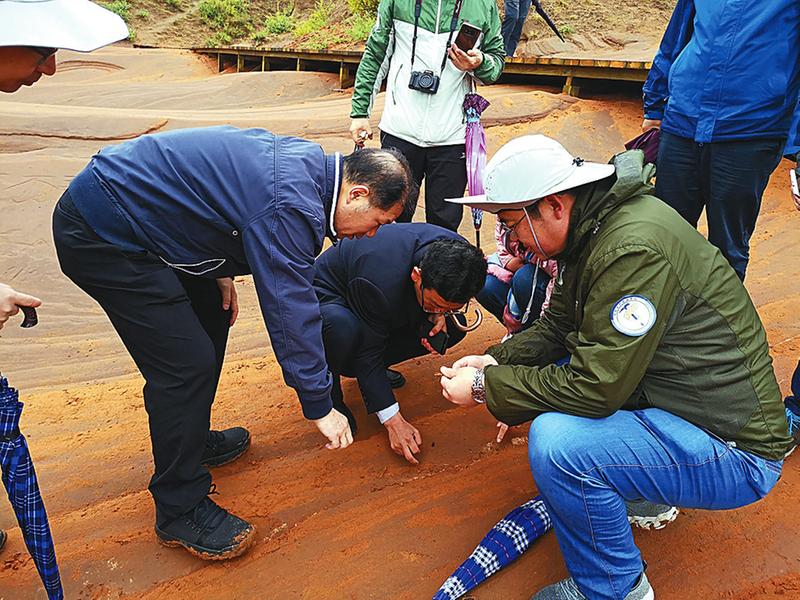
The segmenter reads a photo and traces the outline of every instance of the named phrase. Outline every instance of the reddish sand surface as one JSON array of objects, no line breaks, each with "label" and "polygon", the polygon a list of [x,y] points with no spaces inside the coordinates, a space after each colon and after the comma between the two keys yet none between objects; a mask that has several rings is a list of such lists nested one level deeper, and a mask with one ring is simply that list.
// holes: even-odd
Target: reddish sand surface
[{"label": "reddish sand surface", "polygon": [[[330,151],[350,151],[347,137],[349,92],[336,91],[336,77],[306,73],[214,75],[203,61],[188,53],[111,48],[88,56],[64,53],[59,76],[0,100],[0,280],[44,298],[39,327],[23,331],[16,320],[1,331],[0,366],[22,392],[26,404],[22,425],[30,443],[51,518],[67,598],[428,599],[499,517],[537,493],[526,464],[526,426],[515,428],[503,444],[494,443],[495,422],[484,410],[458,411],[441,398],[435,373],[444,360],[428,357],[400,366],[410,383],[397,393],[405,416],[419,428],[424,440],[421,465],[413,468],[391,453],[382,427],[365,415],[354,380],[346,380],[344,390],[362,425],[356,443],[345,451],[326,451],[315,428],[302,418],[294,392],[285,386],[269,345],[250,280],[239,284],[243,314],[232,332],[229,353],[213,415],[214,426],[246,425],[253,432],[253,447],[241,460],[213,472],[221,504],[255,523],[259,540],[246,556],[228,563],[205,563],[182,551],[161,547],[153,536],[153,506],[146,488],[151,470],[150,448],[138,374],[100,309],[58,272],[48,224],[54,203],[70,179],[100,147],[150,131],[211,124],[258,126],[315,139]],[[650,567],[648,573],[660,600],[800,598],[800,512],[796,508],[800,461],[789,460],[776,490],[759,504],[726,513],[686,510],[666,530],[634,534]],[[485,117],[490,154],[513,136],[540,131],[561,139],[572,152],[587,159],[605,160],[637,133],[641,112],[636,98],[610,96],[578,100],[527,86],[496,86],[481,90],[493,102]],[[766,326],[783,390],[800,354],[800,239],[797,234],[800,218],[790,202],[785,163],[776,173],[765,196],[747,283]],[[566,575],[556,538],[550,532],[521,559],[470,594],[473,599],[525,599],[542,586]],[[9,530],[9,541],[0,555],[0,600],[45,597],[8,505],[0,502],[0,527]],[[488,320],[445,360],[481,351],[502,335],[502,327]],[[483,228],[484,249],[490,250],[491,220]],[[468,218],[462,231],[472,239]]]}]

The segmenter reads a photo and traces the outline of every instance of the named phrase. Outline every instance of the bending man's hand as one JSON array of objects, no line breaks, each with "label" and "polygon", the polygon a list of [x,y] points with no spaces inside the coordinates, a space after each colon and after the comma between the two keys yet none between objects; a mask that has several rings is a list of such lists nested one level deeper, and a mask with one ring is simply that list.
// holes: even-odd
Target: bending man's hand
[{"label": "bending man's hand", "polygon": [[372,139],[373,135],[368,118],[351,118],[350,133],[354,143],[360,147],[363,147],[367,139]]},{"label": "bending man's hand", "polygon": [[389,435],[390,446],[395,453],[403,457],[410,463],[417,466],[420,462],[413,456],[420,452],[420,446],[423,442],[419,431],[404,419],[399,412],[384,423]]},{"label": "bending man's hand", "polygon": [[440,370],[442,374],[441,383],[444,398],[457,405],[464,407],[469,407],[476,406],[478,403],[473,399],[472,386],[477,369],[473,367],[450,368],[442,366]]},{"label": "bending man's hand", "polygon": [[345,448],[353,442],[352,434],[346,417],[333,408],[324,418],[313,420],[319,430],[330,442],[326,444],[326,448],[333,449]]},{"label": "bending man's hand", "polygon": [[497,361],[490,355],[468,355],[458,360],[452,365],[452,369],[455,370],[465,367],[472,367],[476,369],[484,368],[487,366],[498,365]]},{"label": "bending man's hand", "polygon": [[483,53],[477,49],[472,49],[467,52],[466,53],[453,43],[448,50],[448,54],[454,66],[461,71],[468,72],[472,71],[480,66],[483,61]]},{"label": "bending man's hand", "polygon": [[[433,337],[443,330],[447,333],[446,320],[445,315],[438,314],[429,316],[432,318],[432,327],[428,334],[429,337]],[[427,338],[420,338],[421,344],[432,354],[439,354],[430,344]]]},{"label": "bending man's hand", "polygon": [[229,325],[233,326],[237,319],[239,311],[238,299],[238,295],[235,287],[233,278],[227,277],[215,279],[220,290],[222,298],[222,306],[223,310],[231,310],[231,315]]},{"label": "bending man's hand", "polygon": [[649,119],[645,118],[642,123],[641,129],[645,132],[651,129],[660,129],[661,124],[661,120]]},{"label": "bending man's hand", "polygon": [[7,285],[0,283],[0,329],[2,329],[8,319],[20,312],[19,306],[23,306],[37,308],[42,304],[41,300],[35,297],[17,291]]}]

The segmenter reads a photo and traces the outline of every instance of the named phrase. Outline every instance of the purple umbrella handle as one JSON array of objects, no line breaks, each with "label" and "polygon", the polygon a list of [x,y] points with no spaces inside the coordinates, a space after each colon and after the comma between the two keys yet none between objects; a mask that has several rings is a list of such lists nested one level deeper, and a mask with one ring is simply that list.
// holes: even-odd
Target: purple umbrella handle
[{"label": "purple umbrella handle", "polygon": [[38,324],[38,318],[36,310],[34,308],[25,306],[19,306],[24,316],[23,322],[21,324],[21,328],[32,328]]}]

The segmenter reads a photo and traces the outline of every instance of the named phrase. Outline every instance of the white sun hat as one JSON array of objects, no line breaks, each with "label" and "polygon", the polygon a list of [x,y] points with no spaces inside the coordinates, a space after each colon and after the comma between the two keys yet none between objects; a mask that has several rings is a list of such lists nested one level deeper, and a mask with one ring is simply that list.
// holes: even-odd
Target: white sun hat
[{"label": "white sun hat", "polygon": [[87,0],[0,0],[0,46],[34,46],[73,50],[87,52],[128,37],[129,33],[125,22],[117,15]]},{"label": "white sun hat", "polygon": [[484,194],[459,198],[447,199],[448,202],[463,204],[492,213],[504,210],[522,208],[548,195],[564,191],[608,177],[616,171],[614,165],[594,163],[575,158],[558,142],[544,135],[527,135],[512,140],[500,148],[487,164],[484,179]]}]

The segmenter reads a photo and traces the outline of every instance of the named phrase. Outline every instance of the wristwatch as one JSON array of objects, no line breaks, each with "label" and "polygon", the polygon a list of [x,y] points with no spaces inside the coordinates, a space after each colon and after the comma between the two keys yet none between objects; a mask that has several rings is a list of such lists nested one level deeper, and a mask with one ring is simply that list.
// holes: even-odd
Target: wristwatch
[{"label": "wristwatch", "polygon": [[484,369],[482,368],[477,370],[474,376],[472,384],[472,397],[474,401],[480,404],[485,404],[486,400],[486,395],[484,383]]}]

